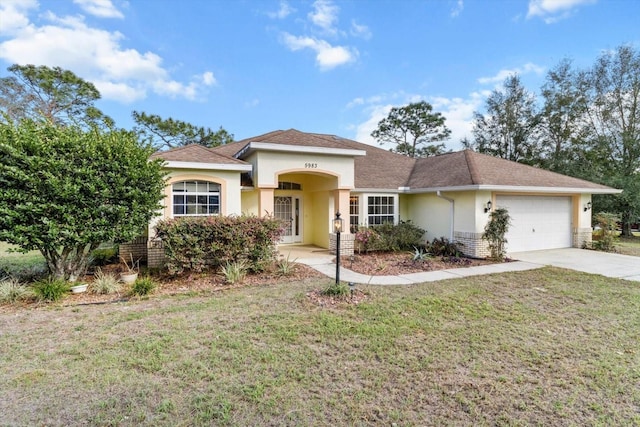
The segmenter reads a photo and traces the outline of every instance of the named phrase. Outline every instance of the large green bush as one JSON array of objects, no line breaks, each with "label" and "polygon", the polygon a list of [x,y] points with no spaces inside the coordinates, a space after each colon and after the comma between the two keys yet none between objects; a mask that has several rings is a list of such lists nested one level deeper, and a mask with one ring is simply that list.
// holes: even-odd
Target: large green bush
[{"label": "large green bush", "polygon": [[375,251],[396,251],[411,250],[417,246],[421,247],[425,244],[423,237],[425,230],[415,225],[410,221],[401,221],[397,224],[387,223],[367,228],[361,228],[356,234],[355,239],[360,250],[367,252],[372,250]]},{"label": "large green bush", "polygon": [[15,123],[0,123],[0,240],[16,245],[23,251],[39,250],[45,258],[50,274],[57,278],[73,281],[85,272],[92,252],[102,243],[128,241],[142,233],[161,206],[165,184],[161,161],[149,161],[150,148],[141,146],[134,133],[122,130],[59,126],[50,122],[37,122],[26,120]]},{"label": "large green bush", "polygon": [[209,266],[215,269],[232,262],[246,260],[250,271],[254,272],[261,271],[275,259],[276,245],[283,233],[283,224],[279,220],[272,218],[260,218],[253,216],[212,216],[210,217],[184,217],[160,221],[156,226],[157,236],[162,240],[166,258],[166,266],[171,274],[179,274],[186,270],[198,272]]}]

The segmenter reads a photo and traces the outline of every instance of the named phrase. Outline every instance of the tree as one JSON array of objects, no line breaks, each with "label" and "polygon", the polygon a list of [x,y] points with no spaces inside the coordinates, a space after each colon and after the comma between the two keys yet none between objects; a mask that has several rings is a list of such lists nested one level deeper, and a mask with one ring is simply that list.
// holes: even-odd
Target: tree
[{"label": "tree", "polygon": [[581,105],[581,113],[583,133],[590,155],[592,177],[604,183],[624,190],[622,194],[596,201],[603,208],[620,214],[623,226],[623,235],[631,236],[630,224],[634,221],[634,217],[640,210],[640,126],[640,53],[629,46],[622,46],[613,51],[607,52],[598,58],[593,68],[583,73],[577,83],[579,89],[584,95]]},{"label": "tree", "polygon": [[164,174],[160,161],[149,161],[150,148],[142,148],[133,132],[121,130],[84,129],[76,126],[59,126],[47,121],[38,123],[31,120],[23,120],[18,123],[0,123],[0,240],[17,245],[24,251],[38,250],[42,253],[53,276],[73,281],[85,271],[90,253],[103,242],[124,242],[142,234],[151,219],[161,207],[164,185]]},{"label": "tree", "polygon": [[542,88],[542,95],[544,99],[544,106],[541,112],[540,116],[543,157],[541,161],[546,168],[558,172],[576,176],[580,176],[585,169],[587,162],[580,124],[582,110],[580,106],[584,104],[584,95],[578,83],[580,74],[573,69],[571,61],[565,59],[547,73],[546,81]]},{"label": "tree", "polygon": [[59,67],[50,68],[46,66],[22,65],[15,64],[7,69],[15,75],[0,78],[0,109],[9,121],[18,121],[24,119],[40,120],[45,119],[57,124],[70,125],[113,125],[112,120],[95,107],[94,102],[100,99],[100,94],[93,84],[84,80],[68,70],[64,70]]},{"label": "tree", "polygon": [[505,80],[502,88],[494,90],[486,101],[486,114],[475,111],[473,131],[474,139],[472,146],[479,152],[514,161],[532,164],[537,163],[540,156],[540,150],[538,141],[539,123],[539,115],[536,109],[535,97],[523,87],[518,75],[512,75]]},{"label": "tree", "polygon": [[199,144],[209,147],[213,147],[233,142],[234,136],[221,127],[215,132],[209,128],[199,127],[189,123],[171,118],[165,119],[157,115],[148,114],[141,112],[134,111],[132,114],[133,118],[137,125],[134,129],[139,135],[157,149],[172,148],[183,146],[193,143]]},{"label": "tree", "polygon": [[[370,135],[381,144],[390,143],[396,144],[392,151],[412,157],[425,157],[445,153],[444,144],[431,144],[448,139],[451,132],[445,125],[445,117],[439,112],[433,112],[433,107],[424,100],[401,107],[393,107],[386,118],[380,121],[376,130]],[[426,147],[417,147],[426,143]]]}]

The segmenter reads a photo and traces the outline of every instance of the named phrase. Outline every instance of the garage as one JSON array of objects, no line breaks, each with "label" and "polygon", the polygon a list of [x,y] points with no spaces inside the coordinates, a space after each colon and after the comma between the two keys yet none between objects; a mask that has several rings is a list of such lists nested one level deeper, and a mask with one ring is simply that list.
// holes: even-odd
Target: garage
[{"label": "garage", "polygon": [[570,197],[537,196],[497,196],[496,203],[498,207],[503,207],[507,209],[511,218],[511,226],[506,236],[507,242],[507,253],[547,249],[572,247],[572,205]]}]

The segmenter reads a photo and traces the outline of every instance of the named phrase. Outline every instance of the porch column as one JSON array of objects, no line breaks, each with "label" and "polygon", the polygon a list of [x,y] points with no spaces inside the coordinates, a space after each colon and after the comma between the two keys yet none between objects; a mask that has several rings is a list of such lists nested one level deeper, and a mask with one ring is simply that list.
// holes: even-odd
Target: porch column
[{"label": "porch column", "polygon": [[[333,191],[334,205],[334,210],[332,220],[335,216],[335,212],[340,212],[343,220],[344,227],[341,233],[340,246],[341,255],[346,256],[353,255],[354,251],[355,235],[351,234],[350,227],[350,190],[338,189]],[[331,229],[330,238],[330,252],[335,254],[337,246],[337,236]]]},{"label": "porch column", "polygon": [[274,215],[274,188],[260,188],[259,191],[258,201],[259,217],[263,217],[267,215]]}]

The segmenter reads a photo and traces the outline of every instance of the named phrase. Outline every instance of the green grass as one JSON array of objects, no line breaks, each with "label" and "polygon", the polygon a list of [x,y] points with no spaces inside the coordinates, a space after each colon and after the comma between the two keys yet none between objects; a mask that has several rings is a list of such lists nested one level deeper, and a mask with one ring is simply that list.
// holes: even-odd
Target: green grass
[{"label": "green grass", "polygon": [[358,305],[329,309],[312,306],[305,295],[309,290],[325,288],[327,280],[235,289],[213,295],[164,297],[106,305],[28,309],[0,308],[0,379],[2,423],[10,425],[167,425],[506,425],[640,425],[640,284],[553,268],[539,270],[444,281],[413,286],[369,287],[370,299]]},{"label": "green grass", "polygon": [[640,237],[635,236],[633,237],[618,237],[615,242],[615,246],[617,251],[622,254],[634,256],[640,256]]},{"label": "green grass", "polygon": [[9,249],[15,249],[16,247],[7,243],[0,241],[0,271],[18,272],[34,268],[43,267],[45,262],[43,256],[37,251],[31,251],[25,254],[16,252],[8,252]]}]

